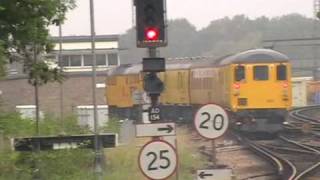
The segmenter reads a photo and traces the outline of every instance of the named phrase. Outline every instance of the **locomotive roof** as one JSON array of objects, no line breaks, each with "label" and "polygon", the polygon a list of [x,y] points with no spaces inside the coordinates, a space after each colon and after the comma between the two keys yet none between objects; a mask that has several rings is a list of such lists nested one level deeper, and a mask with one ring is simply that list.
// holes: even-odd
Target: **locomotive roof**
[{"label": "locomotive roof", "polygon": [[289,58],[285,55],[279,52],[269,49],[253,49],[255,50],[250,50],[235,54],[222,59],[218,62],[217,62],[219,65],[223,65],[237,63],[254,63],[273,62],[280,62],[289,61]]},{"label": "locomotive roof", "polygon": [[[140,73],[142,70],[142,64],[140,63],[138,64],[124,64],[114,68],[108,70],[108,76],[117,75],[136,74]],[[184,59],[182,60],[170,60],[166,61],[166,70],[179,69],[189,69],[192,65],[193,61],[189,59]]]},{"label": "locomotive roof", "polygon": [[[166,60],[166,70],[183,69],[189,69],[191,68],[215,66],[231,64],[236,63],[254,63],[277,62],[285,62],[289,60],[287,56],[279,52],[273,50],[267,49],[254,49],[235,54],[224,56],[218,59],[210,57],[186,58]],[[118,66],[107,71],[108,76],[116,75],[137,74],[142,71],[142,63],[136,64],[126,64]]]}]

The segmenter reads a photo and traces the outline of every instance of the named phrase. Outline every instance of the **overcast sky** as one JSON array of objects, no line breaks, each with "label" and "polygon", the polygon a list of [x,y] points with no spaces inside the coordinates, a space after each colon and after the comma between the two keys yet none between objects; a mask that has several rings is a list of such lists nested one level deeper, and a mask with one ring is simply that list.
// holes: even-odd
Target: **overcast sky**
[{"label": "overcast sky", "polygon": [[[225,17],[225,16],[232,17],[238,14],[244,14],[251,18],[255,18],[263,15],[269,17],[273,17],[291,13],[298,13],[308,17],[313,17],[313,0],[167,0],[168,19],[185,18],[187,19],[199,29],[205,27],[213,20]],[[123,33],[132,26],[132,0],[94,0],[95,6],[95,14],[96,32],[98,35],[103,34],[119,34]],[[67,20],[63,26],[63,35],[90,35],[89,18],[89,0],[76,0],[77,4],[77,8],[67,14]],[[51,35],[57,35],[57,27],[51,27]]]}]

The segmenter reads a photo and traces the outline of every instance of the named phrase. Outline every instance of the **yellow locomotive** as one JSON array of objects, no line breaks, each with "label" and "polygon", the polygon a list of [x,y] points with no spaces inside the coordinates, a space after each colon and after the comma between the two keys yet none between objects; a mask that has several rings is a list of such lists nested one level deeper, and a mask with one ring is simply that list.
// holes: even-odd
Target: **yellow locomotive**
[{"label": "yellow locomotive", "polygon": [[[291,67],[287,56],[273,50],[261,49],[254,49],[221,58],[216,60],[209,58],[193,58],[181,60],[168,60],[166,66],[166,72],[158,73],[165,85],[165,89],[160,98],[160,103],[162,107],[163,117],[168,120],[185,121],[189,121],[193,119],[193,114],[199,106],[209,103],[213,103],[221,105],[227,110],[235,125],[242,130],[247,131],[261,131],[276,132],[281,129],[281,125],[285,118],[287,110],[291,107]],[[139,112],[139,106],[135,97],[139,92],[143,92],[143,76],[141,63],[131,65],[122,65],[109,71],[106,83],[106,96],[110,111],[110,113],[122,117],[137,119]]]}]

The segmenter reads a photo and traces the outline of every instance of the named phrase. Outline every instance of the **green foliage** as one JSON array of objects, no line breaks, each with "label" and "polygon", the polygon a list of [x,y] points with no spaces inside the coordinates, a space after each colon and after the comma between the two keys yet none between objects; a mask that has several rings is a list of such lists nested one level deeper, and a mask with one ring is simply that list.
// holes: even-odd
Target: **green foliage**
[{"label": "green foliage", "polygon": [[[0,117],[0,131],[2,130],[3,131],[5,136],[30,136],[35,135],[35,121],[30,119],[24,119],[20,117],[20,114],[16,113],[9,113],[1,112]],[[48,115],[46,115],[44,119],[41,120],[39,124],[40,132],[41,135],[56,135],[61,133],[62,131],[60,121]],[[88,133],[90,129],[86,129],[81,127],[77,124],[77,120],[75,116],[69,116],[64,119],[64,127],[63,132],[66,134],[81,134]]]},{"label": "green foliage", "polygon": [[44,61],[40,61],[32,64],[29,71],[29,83],[33,85],[34,87],[38,82],[38,85],[42,85],[47,83],[50,82],[59,81],[57,82],[62,82],[63,78],[63,75],[58,72],[60,71],[56,68],[52,69],[51,70],[48,66]]},{"label": "green foliage", "polygon": [[178,167],[179,173],[179,179],[188,180],[193,180],[194,178],[193,174],[194,174],[197,169],[205,167],[205,163],[206,161],[204,157],[199,154],[197,147],[194,143],[190,143],[190,131],[184,128],[180,128],[182,129],[178,129],[178,133],[177,140],[178,145],[179,165],[179,169]]},{"label": "green foliage", "polygon": [[[107,162],[106,179],[123,180],[140,180],[144,178],[138,166],[137,160],[141,146],[146,143],[147,137],[146,139],[138,139],[130,144],[117,147],[117,148],[107,150],[106,153]],[[186,180],[193,180],[196,169],[205,167],[204,164],[206,161],[203,156],[198,153],[196,148],[193,143],[190,143],[190,135],[189,131],[183,128],[179,129],[177,134],[178,142],[178,154],[179,166],[177,170],[179,171],[179,179]],[[176,180],[175,174],[167,180]]]},{"label": "green foliage", "polygon": [[58,119],[52,117],[54,116],[46,115],[44,119],[40,121],[39,126],[41,135],[55,135],[63,133],[64,135],[81,134],[87,134],[91,131],[87,128],[84,128],[79,126],[76,117],[72,115],[65,118],[64,117],[63,128],[62,130],[61,125],[61,121]]},{"label": "green foliage", "polygon": [[[35,175],[36,169],[40,167],[40,176],[42,179],[55,180],[67,179],[88,180],[93,179],[93,173],[92,169],[93,165],[94,154],[92,150],[86,149],[61,150],[57,151],[43,151],[38,154],[34,153],[20,153],[11,151],[9,138],[18,136],[23,137],[35,135],[35,121],[33,120],[21,118],[18,113],[7,113],[1,112],[0,117],[0,131],[4,136],[2,138],[0,132],[0,138],[4,139],[3,144],[0,144],[0,180],[31,180]],[[40,135],[56,135],[61,133],[60,121],[47,114],[40,122]],[[87,133],[90,131],[77,125],[77,119],[73,116],[69,116],[64,119],[64,130],[66,134],[76,134]]]},{"label": "green foliage", "polygon": [[[20,118],[19,114],[15,113],[1,113],[0,118],[0,131],[4,131],[5,144],[6,148],[0,147],[0,180],[32,180],[37,174],[41,179],[52,180],[60,180],[64,179],[77,180],[94,180],[93,166],[94,154],[92,150],[86,149],[59,150],[53,151],[41,151],[40,153],[26,152],[23,153],[11,151],[9,144],[9,137],[16,136],[30,136],[34,134],[34,121]],[[147,139],[142,138],[130,144],[104,150],[106,158],[106,167],[104,177],[105,179],[126,180],[139,180],[144,178],[138,167],[137,159],[141,145],[145,143]],[[197,152],[197,150],[189,140],[189,133],[185,128],[178,132],[179,169],[180,179],[188,180],[192,180],[195,169],[203,166],[204,160]],[[41,135],[56,135],[61,132],[60,125],[60,121],[47,114],[40,123],[40,131]],[[68,134],[88,133],[88,129],[84,129],[78,126],[76,118],[73,116],[65,118],[64,127],[64,131]],[[104,127],[103,131],[112,132],[119,132],[120,124],[117,119],[110,119],[108,127]],[[170,180],[176,179],[174,175]]]},{"label": "green foliage", "polygon": [[5,136],[24,136],[33,135],[35,131],[34,126],[35,128],[34,123],[32,120],[28,119],[22,119],[18,113],[9,113],[1,112],[0,117],[0,130],[2,130]]},{"label": "green foliage", "polygon": [[[63,23],[67,11],[75,7],[74,0],[0,0],[0,40],[3,41],[3,45],[0,45],[6,52],[5,55],[12,60],[17,60],[13,57],[20,57],[20,60],[24,62],[25,70],[30,76],[30,81],[32,85],[40,85],[52,81],[60,80],[57,69],[52,70],[43,62],[44,60],[40,55],[51,50],[52,50],[52,43],[49,39],[49,32],[48,25],[58,25]],[[1,52],[0,57],[1,59]]]},{"label": "green foliage", "polygon": [[[5,51],[3,47],[3,41],[0,40],[0,78],[4,76],[5,76],[5,66],[7,63],[5,59]],[[0,6],[0,10],[1,12],[1,8]]]},{"label": "green foliage", "polygon": [[123,180],[139,180],[143,179],[143,176],[138,168],[137,159],[139,152],[139,150],[134,143],[125,146],[121,146],[114,149],[107,150],[106,153],[107,162],[106,179]]},{"label": "green foliage", "polygon": [[41,179],[52,180],[70,179],[83,180],[88,180],[93,179],[93,173],[92,169],[93,165],[94,154],[91,150],[77,149],[72,150],[65,150],[42,152],[38,154],[34,153],[22,153],[8,152],[10,151],[0,153],[0,180],[31,180],[35,175],[36,169],[40,168],[39,175]]},{"label": "green foliage", "polygon": [[74,150],[65,150],[53,152],[45,152],[41,153],[40,159],[41,159],[40,167],[42,170],[41,174],[44,179],[61,180],[59,179],[71,179],[88,180],[93,179],[93,173],[92,169],[93,165],[94,153],[90,150],[76,149]]},{"label": "green foliage", "polygon": [[103,127],[103,131],[105,132],[112,133],[118,133],[119,135],[120,131],[121,123],[120,124],[119,119],[115,118],[110,118],[107,124]]}]

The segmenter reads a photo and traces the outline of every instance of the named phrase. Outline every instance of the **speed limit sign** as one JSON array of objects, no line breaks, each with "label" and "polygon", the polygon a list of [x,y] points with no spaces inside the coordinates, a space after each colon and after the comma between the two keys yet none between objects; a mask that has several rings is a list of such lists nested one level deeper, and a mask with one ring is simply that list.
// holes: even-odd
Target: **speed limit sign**
[{"label": "speed limit sign", "polygon": [[139,156],[139,166],[141,170],[146,177],[150,179],[156,180],[160,180],[165,179],[171,176],[175,172],[177,164],[177,156],[174,147],[167,142],[160,140],[153,140],[155,141],[151,141],[145,145],[144,146],[141,150]]},{"label": "speed limit sign", "polygon": [[228,115],[227,114],[225,110],[221,107],[217,105],[213,104],[208,104],[203,106],[197,111],[197,112],[194,119],[194,124],[196,129],[199,134],[205,138],[210,139],[214,139],[224,134],[228,127],[229,123]]}]

